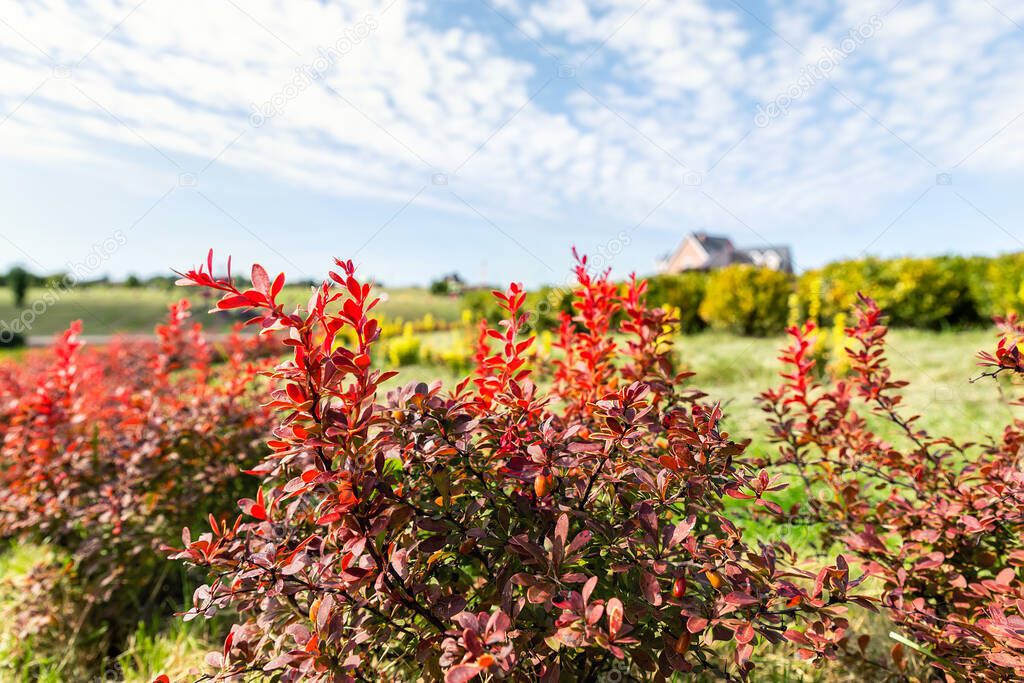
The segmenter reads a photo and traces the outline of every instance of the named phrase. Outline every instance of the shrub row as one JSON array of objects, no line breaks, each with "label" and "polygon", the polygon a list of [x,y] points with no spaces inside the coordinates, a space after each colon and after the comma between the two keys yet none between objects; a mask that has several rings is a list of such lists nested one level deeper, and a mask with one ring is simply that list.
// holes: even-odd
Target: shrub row
[{"label": "shrub row", "polygon": [[4,330],[6,331],[0,332],[0,349],[12,349],[21,348],[25,346],[27,342],[25,336],[19,333],[12,332]]},{"label": "shrub row", "polygon": [[[374,347],[381,337],[370,287],[356,280],[352,262],[340,262],[307,309],[284,313],[260,268],[247,291],[201,267],[186,274],[188,282],[222,292],[220,307],[252,309],[266,328],[288,327],[293,360],[277,366],[270,394],[279,419],[254,495],[237,501],[243,516],[231,523],[214,519],[198,535],[187,529],[176,558],[207,570],[210,582],[196,591],[190,617],[232,611],[237,620],[221,649],[207,658],[212,678],[228,681],[262,669],[285,680],[322,681],[421,676],[458,683],[474,680],[669,680],[681,673],[700,673],[723,680],[747,679],[767,648],[789,646],[804,660],[841,660],[849,675],[872,680],[1015,680],[1024,676],[1024,581],[1024,477],[1020,470],[1024,422],[1014,419],[998,439],[963,444],[924,432],[902,409],[901,382],[891,377],[885,358],[886,327],[877,303],[864,298],[844,336],[852,341],[845,361],[854,379],[821,386],[815,377],[815,324],[789,328],[793,343],[783,351],[783,384],[761,396],[779,453],[766,460],[745,456],[745,446],[721,431],[722,407],[686,385],[691,373],[676,374],[671,342],[676,321],[665,310],[646,307],[644,282],[613,283],[579,260],[572,318],[562,317],[547,390],[532,383],[526,294],[518,284],[495,294],[505,317],[497,324],[482,324],[472,375],[452,389],[413,383],[381,397],[378,386],[394,374],[373,368]],[[755,549],[727,515],[726,497],[747,502],[749,513],[816,533],[821,555],[796,558],[792,549],[765,536]],[[981,355],[988,374],[1024,374],[1024,326],[1010,317],[995,353]],[[845,616],[851,606],[873,609],[882,606],[893,623],[892,644],[873,645]],[[860,595],[861,576],[842,555],[829,565],[824,555],[838,543],[882,584],[878,599]],[[806,489],[807,501],[785,510],[772,498],[791,474]],[[870,429],[865,412],[896,426],[903,441],[883,440]],[[782,278],[762,279],[761,271],[736,269],[771,293]],[[353,329],[357,343],[338,348],[332,337]]]},{"label": "shrub row", "polygon": [[220,350],[207,343],[197,325],[188,325],[188,301],[173,305],[168,323],[157,327],[157,342],[116,342],[98,349],[83,348],[80,322],[74,323],[47,352],[28,352],[22,362],[0,365],[0,540],[46,544],[71,561],[37,565],[12,603],[4,601],[3,622],[22,644],[32,643],[33,650],[3,652],[7,664],[30,672],[31,665],[53,654],[67,680],[91,680],[108,652],[118,652],[141,620],[166,613],[179,606],[186,575],[167,566],[159,547],[180,538],[180,527],[205,517],[208,511],[223,511],[245,486],[241,472],[255,465],[269,429],[268,414],[256,400],[254,376],[263,363],[249,360],[265,351],[261,340],[233,335]]},{"label": "shrub row", "polygon": [[1004,277],[1024,278],[1024,267],[1007,268],[1005,259],[939,257],[923,259],[902,258],[889,260],[867,259],[834,263],[802,275],[796,287],[800,316],[828,323],[838,314],[850,311],[856,305],[858,292],[871,292],[881,307],[885,309],[894,325],[926,328],[981,323],[999,312],[999,308],[1016,306],[1019,302],[1011,297],[989,295],[987,299],[976,298],[989,289],[985,283],[989,270],[1004,273]]},{"label": "shrub row", "polygon": [[785,329],[795,280],[791,275],[747,265],[736,265],[710,272],[690,272],[656,276],[649,280],[651,305],[667,306],[675,311],[682,333],[692,333],[711,328],[746,335],[767,335],[780,332]]}]

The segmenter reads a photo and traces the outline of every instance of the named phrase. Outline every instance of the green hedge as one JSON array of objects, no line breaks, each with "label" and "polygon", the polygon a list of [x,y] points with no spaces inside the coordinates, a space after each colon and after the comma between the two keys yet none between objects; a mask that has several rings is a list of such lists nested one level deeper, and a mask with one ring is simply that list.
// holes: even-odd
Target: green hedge
[{"label": "green hedge", "polygon": [[11,349],[24,347],[26,344],[26,338],[21,334],[8,330],[0,329],[0,349]]},{"label": "green hedge", "polygon": [[872,258],[832,263],[822,268],[804,273],[797,284],[797,296],[800,317],[816,319],[828,325],[838,313],[849,311],[855,302],[857,291],[865,292],[877,300],[896,326],[931,328],[985,324],[994,316],[1024,310],[1024,253],[991,258],[969,257],[903,258],[884,260]]},{"label": "green hedge", "polygon": [[678,310],[681,328],[684,333],[697,332],[707,327],[706,322],[701,318],[699,310],[704,299],[707,288],[708,274],[700,272],[688,272],[678,274],[658,275],[648,279],[648,301],[654,305],[670,307]]}]

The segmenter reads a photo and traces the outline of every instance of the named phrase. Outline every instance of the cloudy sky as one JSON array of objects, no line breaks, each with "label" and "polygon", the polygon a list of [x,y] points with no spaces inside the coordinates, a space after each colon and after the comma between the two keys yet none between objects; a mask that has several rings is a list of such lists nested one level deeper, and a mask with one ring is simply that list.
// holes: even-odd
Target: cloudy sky
[{"label": "cloudy sky", "polygon": [[699,229],[730,235],[738,244],[791,243],[802,269],[840,257],[954,252],[989,253],[1024,249],[1024,87],[1024,0],[851,0],[840,2],[749,0],[485,0],[351,2],[340,0],[23,0],[0,5],[0,268],[19,262],[39,272],[85,267],[97,274],[155,273],[194,264],[211,245],[222,254],[308,276],[321,273],[332,255],[356,258],[371,273],[389,283],[421,282],[455,268],[473,280],[563,280],[570,245],[605,257],[617,270],[645,272],[688,231]]}]

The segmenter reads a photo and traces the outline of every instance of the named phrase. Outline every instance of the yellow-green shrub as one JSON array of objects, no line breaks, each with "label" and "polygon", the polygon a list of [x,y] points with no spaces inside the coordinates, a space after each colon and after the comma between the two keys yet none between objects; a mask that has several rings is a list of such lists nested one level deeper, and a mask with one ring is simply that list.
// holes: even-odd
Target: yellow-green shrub
[{"label": "yellow-green shrub", "polygon": [[833,321],[831,332],[827,344],[828,361],[826,367],[827,373],[834,378],[843,378],[847,376],[851,369],[850,357],[846,349],[853,343],[846,334],[847,316],[844,312],[837,315]]},{"label": "yellow-green shrub", "polygon": [[887,311],[894,326],[935,328],[943,325],[973,323],[979,319],[970,284],[970,260],[957,257],[933,258],[900,258],[888,260],[873,258],[832,263],[820,269],[806,272],[800,277],[797,287],[800,311],[808,318],[827,325],[839,314],[856,306],[858,291],[870,295]]},{"label": "yellow-green shrub", "polygon": [[1012,312],[1020,314],[1024,312],[1024,253],[1016,253],[989,259],[983,263],[974,263],[968,266],[971,273],[970,286],[972,296],[976,303],[979,314],[987,319],[996,316],[1002,316]]},{"label": "yellow-green shrub", "polygon": [[419,359],[428,365],[446,367],[453,373],[458,374],[466,373],[472,368],[474,359],[474,345],[472,336],[460,332],[454,334],[439,348],[432,346],[424,346]]},{"label": "yellow-green shrub", "polygon": [[[882,273],[882,286],[873,295],[880,306],[889,312],[891,324],[897,325],[934,328],[950,321],[954,313],[968,296],[967,283],[949,260],[936,258],[922,259],[901,258],[885,262]],[[872,293],[870,288],[864,292]]]},{"label": "yellow-green shrub", "polygon": [[705,297],[699,308],[700,315],[712,328],[750,335],[767,335],[784,331],[788,316],[788,300],[793,288],[793,277],[788,274],[746,265],[735,265],[714,272],[708,277]]},{"label": "yellow-green shrub", "polygon": [[391,339],[387,345],[388,358],[392,366],[400,367],[417,364],[420,360],[421,340],[414,335],[413,323],[405,323],[402,335]]},{"label": "yellow-green shrub", "polygon": [[853,261],[845,261],[830,263],[822,268],[806,272],[800,276],[797,285],[797,292],[801,302],[802,317],[824,325],[830,323],[838,313],[846,312],[855,306],[858,292],[867,292],[875,297],[879,296],[883,266],[883,261],[872,258]]}]

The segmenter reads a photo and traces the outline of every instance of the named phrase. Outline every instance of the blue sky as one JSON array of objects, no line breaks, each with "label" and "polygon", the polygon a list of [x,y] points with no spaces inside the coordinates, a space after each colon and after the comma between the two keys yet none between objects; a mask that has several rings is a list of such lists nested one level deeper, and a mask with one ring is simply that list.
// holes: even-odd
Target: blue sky
[{"label": "blue sky", "polygon": [[727,235],[740,244],[789,243],[801,268],[865,254],[996,253],[1024,249],[1021,182],[1024,177],[1024,0],[789,2],[738,0],[462,0],[442,3],[239,0],[142,0],[91,2],[36,0],[0,8],[0,201],[0,268],[19,262],[39,272],[77,268],[87,274],[157,273],[194,264],[210,246],[241,263],[257,260],[295,275],[318,276],[334,256],[352,257],[385,283],[415,283],[457,269],[471,280],[553,282],[565,279],[571,245],[599,255],[619,273],[645,272],[687,232],[702,229]]}]

